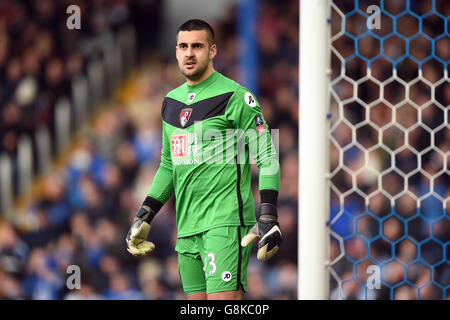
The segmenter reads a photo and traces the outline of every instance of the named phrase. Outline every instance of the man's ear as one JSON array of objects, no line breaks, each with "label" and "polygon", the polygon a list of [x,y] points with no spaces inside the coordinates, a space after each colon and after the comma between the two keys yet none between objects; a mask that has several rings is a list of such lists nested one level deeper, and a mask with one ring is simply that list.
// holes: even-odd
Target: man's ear
[{"label": "man's ear", "polygon": [[217,48],[216,44],[212,44],[209,51],[209,58],[210,60],[214,59],[217,53]]}]

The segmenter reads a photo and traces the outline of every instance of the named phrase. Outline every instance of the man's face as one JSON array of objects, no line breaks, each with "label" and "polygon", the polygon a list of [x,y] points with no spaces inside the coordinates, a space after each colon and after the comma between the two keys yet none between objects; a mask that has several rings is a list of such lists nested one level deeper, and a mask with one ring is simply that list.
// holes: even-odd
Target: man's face
[{"label": "man's face", "polygon": [[187,78],[191,80],[197,80],[204,74],[216,53],[216,47],[214,43],[211,47],[208,41],[208,32],[205,30],[194,30],[192,31],[181,31],[178,33],[176,50],[176,56],[181,73]]}]

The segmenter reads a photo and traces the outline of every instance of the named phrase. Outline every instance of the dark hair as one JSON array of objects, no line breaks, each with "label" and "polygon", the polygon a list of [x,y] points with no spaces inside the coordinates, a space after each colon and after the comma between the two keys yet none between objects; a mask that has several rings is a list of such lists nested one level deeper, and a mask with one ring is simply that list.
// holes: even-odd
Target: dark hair
[{"label": "dark hair", "polygon": [[192,19],[185,22],[178,28],[177,32],[177,36],[180,31],[185,31],[202,30],[206,30],[208,33],[209,38],[208,40],[211,46],[214,42],[214,31],[210,25],[206,22],[202,20],[198,19]]}]

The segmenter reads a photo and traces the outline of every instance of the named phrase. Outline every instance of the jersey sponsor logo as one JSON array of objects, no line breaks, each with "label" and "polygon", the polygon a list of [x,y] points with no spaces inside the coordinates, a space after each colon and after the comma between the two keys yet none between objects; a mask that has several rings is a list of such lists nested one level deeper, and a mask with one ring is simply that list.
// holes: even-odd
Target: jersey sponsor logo
[{"label": "jersey sponsor logo", "polygon": [[222,280],[226,282],[229,282],[232,278],[232,274],[228,271],[224,271],[222,274]]},{"label": "jersey sponsor logo", "polygon": [[180,123],[183,128],[187,123],[189,120],[192,113],[192,108],[184,108],[186,109],[182,109],[180,115]]},{"label": "jersey sponsor logo", "polygon": [[252,94],[250,92],[246,92],[244,96],[244,100],[248,106],[249,105],[251,107],[255,107],[256,105],[256,101]]},{"label": "jersey sponsor logo", "polygon": [[257,132],[259,134],[263,133],[266,129],[262,118],[259,114],[254,117],[254,119],[255,123]]},{"label": "jersey sponsor logo", "polygon": [[195,93],[190,93],[187,98],[187,102],[190,103],[195,99]]},{"label": "jersey sponsor logo", "polygon": [[171,139],[172,157],[177,158],[184,157],[186,156],[187,142],[187,135],[185,134],[182,134],[178,135],[171,135]]},{"label": "jersey sponsor logo", "polygon": [[179,165],[196,164],[200,163],[199,149],[198,145],[198,141],[196,133],[183,133],[179,134],[174,134],[170,135],[170,140],[172,156],[172,165]]}]

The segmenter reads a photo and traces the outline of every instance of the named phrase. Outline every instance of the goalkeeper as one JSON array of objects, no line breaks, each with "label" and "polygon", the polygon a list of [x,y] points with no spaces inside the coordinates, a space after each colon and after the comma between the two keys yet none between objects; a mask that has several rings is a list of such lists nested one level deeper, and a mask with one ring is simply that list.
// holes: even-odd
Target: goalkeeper
[{"label": "goalkeeper", "polygon": [[[253,240],[258,239],[258,260],[266,260],[272,257],[278,250],[282,237],[277,220],[277,202],[280,179],[279,162],[260,106],[250,91],[214,70],[213,60],[217,53],[213,29],[204,21],[195,19],[186,22],[180,26],[177,33],[176,56],[180,70],[186,79],[185,83],[168,93],[162,104],[162,142],[161,161],[146,198],[137,213],[126,238],[128,251],[135,256],[146,256],[156,247],[147,240],[152,219],[174,193],[176,201],[177,242],[175,248],[178,255],[179,272],[183,287],[188,299],[242,299],[242,294],[247,291],[247,269]],[[259,187],[261,204],[256,217],[251,182],[250,154],[254,159],[259,169]]]}]

